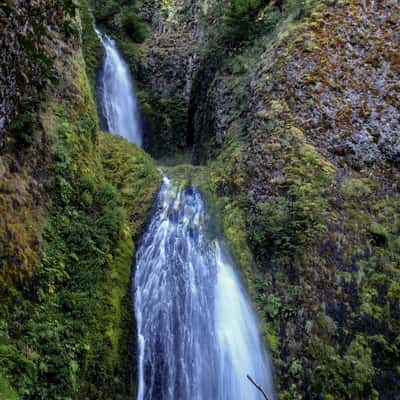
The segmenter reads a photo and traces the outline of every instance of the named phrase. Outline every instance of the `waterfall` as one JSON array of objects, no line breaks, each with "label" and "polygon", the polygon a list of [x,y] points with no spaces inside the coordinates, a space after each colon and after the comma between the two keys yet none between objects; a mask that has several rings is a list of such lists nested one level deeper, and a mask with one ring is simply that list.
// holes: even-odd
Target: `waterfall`
[{"label": "waterfall", "polygon": [[[275,400],[270,363],[261,341],[256,318],[235,271],[230,257],[222,241],[218,239],[211,239],[208,216],[200,194],[193,188],[180,189],[168,179],[164,178],[152,218],[137,250],[137,265],[133,283],[138,334],[139,358],[139,377],[138,400],[260,400],[263,396],[248,379],[247,374],[267,392],[270,400]],[[100,104],[109,132],[119,134],[140,146],[142,142],[138,108],[128,68],[119,53],[115,43],[112,39],[96,30],[106,51],[100,82]]]},{"label": "waterfall", "polygon": [[105,120],[107,126],[104,128],[111,133],[120,135],[141,147],[142,145],[142,130],[140,124],[140,116],[137,101],[128,66],[123,59],[118,50],[114,40],[95,29],[97,34],[103,45],[105,52],[104,60],[98,86],[101,113]]},{"label": "waterfall", "polygon": [[200,194],[193,188],[180,189],[168,179],[164,178],[151,221],[143,237],[137,253],[137,266],[134,279],[135,303],[139,349],[139,377],[138,400],[260,400],[263,396],[249,381],[245,375],[249,375],[267,392],[270,399],[275,399],[271,375],[271,367],[260,338],[256,319],[245,293],[235,272],[229,255],[220,239],[210,239],[207,213]]}]

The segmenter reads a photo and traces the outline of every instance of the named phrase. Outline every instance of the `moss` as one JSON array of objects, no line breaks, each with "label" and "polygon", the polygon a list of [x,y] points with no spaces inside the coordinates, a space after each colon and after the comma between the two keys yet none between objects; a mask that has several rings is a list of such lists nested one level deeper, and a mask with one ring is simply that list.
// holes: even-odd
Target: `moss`
[{"label": "moss", "polygon": [[13,390],[5,377],[1,376],[0,379],[0,398],[6,400],[18,400],[18,398],[14,390]]},{"label": "moss", "polygon": [[94,94],[95,94],[95,89],[97,78],[98,69],[99,67],[101,58],[103,54],[103,48],[99,39],[94,29],[94,20],[89,10],[88,0],[80,1],[80,15],[82,30],[81,41],[82,39],[82,50],[84,55],[87,75]]},{"label": "moss", "polygon": [[147,128],[146,131],[146,148],[152,156],[163,162],[163,158],[170,158],[185,151],[187,146],[186,140],[187,118],[187,104],[181,97],[170,97],[164,98],[156,92],[140,89],[137,94],[141,104]]},{"label": "moss", "polygon": [[134,10],[133,10],[126,13],[123,18],[122,23],[125,34],[133,41],[137,43],[141,43],[145,40],[147,32],[146,33],[146,28],[144,24],[140,18]]},{"label": "moss", "polygon": [[124,59],[128,64],[130,68],[131,73],[135,76],[138,74],[140,66],[140,53],[138,48],[136,44],[128,40],[119,40],[118,42],[118,46],[124,58]]},{"label": "moss", "polygon": [[385,245],[387,242],[389,238],[388,233],[383,225],[374,222],[371,226],[369,231],[374,241],[377,245]]},{"label": "moss", "polygon": [[[371,387],[375,372],[372,363],[372,353],[364,337],[358,335],[351,343],[344,355],[340,356],[336,355],[336,350],[319,342],[312,342],[309,349],[313,357],[324,362],[319,364],[315,372],[316,376],[314,390],[321,394],[322,398],[337,397],[345,399],[363,399],[367,387]],[[377,398],[375,392],[371,398]]]},{"label": "moss", "polygon": [[152,204],[152,201],[161,183],[161,176],[154,162],[149,155],[134,145],[129,143],[122,137],[102,133],[99,138],[99,147],[101,154],[101,158],[107,179],[115,185],[121,195],[124,207],[128,210],[131,230],[133,236],[137,238],[149,212]]},{"label": "moss", "polygon": [[89,0],[94,17],[98,25],[104,30],[116,37],[118,41],[132,41],[136,43],[141,43],[145,39],[147,32],[146,26],[142,19],[139,17],[137,2],[132,0]]},{"label": "moss", "polygon": [[[65,80],[41,117],[44,123],[37,128],[51,141],[46,154],[48,180],[45,193],[52,200],[47,212],[41,250],[35,248],[31,260],[21,249],[15,249],[23,256],[26,270],[19,267],[18,274],[30,277],[29,286],[18,288],[8,285],[2,295],[1,315],[8,323],[7,343],[4,347],[0,342],[2,383],[0,391],[25,398],[70,398],[125,399],[132,398],[134,390],[133,363],[132,358],[135,347],[131,340],[134,328],[131,300],[130,280],[132,261],[134,255],[133,236],[137,236],[161,179],[155,165],[143,151],[116,137],[98,133],[96,109],[79,49],[64,60],[68,68]],[[20,211],[28,223],[36,227],[35,235],[40,235],[44,217],[40,209],[33,213],[34,203],[23,200]],[[25,233],[14,243],[22,243],[32,251],[29,235],[24,226],[12,221],[17,213],[11,212],[7,224],[15,235],[20,231]],[[22,194],[29,193],[24,187],[24,174],[23,179],[2,181],[17,184]],[[4,192],[1,198],[5,205],[13,205],[12,192]],[[35,223],[35,218],[41,217],[42,225]],[[113,153],[103,151],[105,146],[109,146]],[[125,165],[125,175],[118,175]]]}]

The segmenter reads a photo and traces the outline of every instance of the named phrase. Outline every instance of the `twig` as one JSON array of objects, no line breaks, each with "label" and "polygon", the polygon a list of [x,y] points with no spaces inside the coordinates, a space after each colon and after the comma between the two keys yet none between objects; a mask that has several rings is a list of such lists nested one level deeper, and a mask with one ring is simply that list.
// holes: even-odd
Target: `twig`
[{"label": "twig", "polygon": [[256,383],[248,374],[247,377],[252,384],[261,392],[265,400],[269,400],[268,396],[267,395],[261,386]]}]

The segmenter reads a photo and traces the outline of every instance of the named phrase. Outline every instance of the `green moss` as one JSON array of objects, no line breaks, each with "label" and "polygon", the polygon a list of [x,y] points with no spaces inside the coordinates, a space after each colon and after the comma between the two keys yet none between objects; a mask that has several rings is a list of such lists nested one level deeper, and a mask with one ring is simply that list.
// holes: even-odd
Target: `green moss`
[{"label": "green moss", "polygon": [[150,154],[162,163],[163,159],[167,159],[183,153],[186,149],[187,145],[186,141],[187,117],[187,104],[181,97],[174,97],[162,98],[159,93],[143,90],[138,90],[138,97],[142,106],[143,111],[147,125],[147,147]]},{"label": "green moss", "polygon": [[99,147],[101,154],[101,158],[107,179],[116,187],[121,195],[124,208],[128,210],[131,230],[134,237],[137,237],[148,214],[152,205],[152,201],[161,183],[161,176],[154,162],[148,154],[119,136],[113,136],[108,134],[102,133],[99,138]]},{"label": "green moss", "polygon": [[[338,355],[335,349],[327,345],[317,341],[312,341],[309,347],[310,355],[318,360],[318,365],[315,371],[314,390],[322,395],[322,398],[336,397],[344,399],[362,399],[367,388],[371,388],[372,383],[375,373],[372,361],[372,353],[364,337],[358,335],[351,343],[344,355]],[[371,398],[377,398],[374,394]]]},{"label": "green moss", "polygon": [[139,16],[137,2],[134,0],[89,0],[94,17],[98,25],[104,30],[116,37],[118,41],[131,41],[137,43],[143,42],[147,33],[146,25]]},{"label": "green moss", "polygon": [[94,29],[94,20],[89,10],[88,0],[80,1],[80,15],[82,30],[82,50],[84,55],[86,67],[86,72],[94,94],[95,94],[95,89],[97,77],[97,74],[101,58],[103,54],[103,49],[100,41]]},{"label": "green moss", "polygon": [[133,41],[137,43],[141,43],[145,40],[147,32],[146,31],[146,27],[140,18],[134,10],[129,11],[123,16],[122,23],[125,34]]},{"label": "green moss", "polygon": [[[51,203],[44,232],[41,255],[29,290],[8,289],[0,310],[8,326],[4,335],[6,342],[0,341],[1,391],[24,398],[68,398],[125,399],[132,398],[135,387],[134,383],[132,353],[136,345],[132,342],[134,325],[131,303],[130,278],[134,249],[132,236],[137,235],[145,219],[160,181],[160,177],[154,163],[143,151],[117,137],[98,133],[96,110],[82,60],[78,52],[75,59],[65,61],[71,69],[64,85],[73,96],[61,96],[50,103],[44,119],[47,136],[52,139],[49,168],[50,181],[47,188]],[[110,147],[112,152],[103,151],[104,146]],[[27,265],[32,268],[32,261],[27,260]]]},{"label": "green moss", "polygon": [[388,241],[389,237],[388,233],[383,225],[374,222],[371,226],[369,231],[374,241],[377,245],[385,245]]},{"label": "green moss", "polygon": [[131,73],[135,75],[135,77],[136,77],[139,71],[140,65],[140,53],[137,45],[128,40],[119,40],[118,43],[119,49],[120,49],[125,61],[127,62],[130,68]]}]

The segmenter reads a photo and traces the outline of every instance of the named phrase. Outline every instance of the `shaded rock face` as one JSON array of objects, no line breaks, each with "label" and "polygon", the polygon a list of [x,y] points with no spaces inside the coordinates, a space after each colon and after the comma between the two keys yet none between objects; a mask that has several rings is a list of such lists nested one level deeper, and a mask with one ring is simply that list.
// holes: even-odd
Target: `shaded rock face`
[{"label": "shaded rock face", "polygon": [[[247,219],[246,233],[258,267],[265,275],[258,296],[269,296],[269,289],[279,300],[279,318],[270,318],[269,301],[256,300],[259,309],[267,308],[263,320],[274,326],[279,343],[274,351],[281,398],[375,398],[399,399],[397,354],[398,348],[384,349],[378,342],[391,343],[398,335],[398,297],[387,300],[398,277],[399,248],[391,243],[400,235],[398,222],[400,181],[399,164],[399,127],[400,107],[398,94],[400,77],[399,60],[400,9],[397,1],[386,0],[381,2],[355,1],[327,2],[331,5],[317,8],[307,19],[292,24],[274,38],[266,38],[266,48],[255,58],[246,60],[251,66],[243,73],[199,71],[198,82],[208,82],[199,90],[192,89],[189,131],[196,161],[200,163],[217,156],[216,164],[229,171],[216,180],[220,196],[228,196],[232,207],[239,201]],[[346,384],[346,379],[360,381],[359,389]],[[240,151],[230,150],[231,142],[240,143]],[[362,365],[347,367],[353,360],[362,360]],[[231,173],[232,167],[240,171],[238,179]],[[288,249],[281,243],[289,240]]]},{"label": "shaded rock face", "polygon": [[52,58],[56,57],[51,41],[55,34],[63,32],[65,19],[65,13],[62,4],[49,7],[48,2],[43,0],[33,1],[18,0],[13,2],[6,2],[0,5],[0,31],[2,32],[0,40],[0,143],[4,139],[6,126],[18,113],[24,104],[31,111],[39,100],[40,94],[50,81],[55,78],[55,72],[52,66]]},{"label": "shaded rock face", "polygon": [[198,57],[195,45],[199,45],[203,37],[202,33],[201,22],[204,10],[203,0],[182,0],[158,1],[143,1],[140,11],[144,19],[150,23],[151,31],[149,36],[142,47],[141,81],[150,89],[160,93],[164,97],[177,96],[188,102],[194,75],[197,69]]},{"label": "shaded rock face", "polygon": [[215,71],[206,71],[202,74],[198,74],[196,82],[197,86],[194,86],[189,107],[189,117],[187,135],[187,143],[191,148],[192,161],[196,164],[201,164],[217,155],[221,149],[230,126],[234,121],[237,116],[237,112],[240,108],[236,94],[235,85],[229,78],[225,78],[219,75],[215,76]]},{"label": "shaded rock face", "polygon": [[150,34],[140,48],[140,60],[137,77],[142,91],[139,95],[143,103],[148,104],[151,110],[146,114],[151,119],[149,133],[148,150],[155,157],[173,156],[178,152],[185,152],[192,144],[190,120],[191,120],[191,100],[194,96],[200,98],[197,88],[196,80],[202,73],[201,58],[199,52],[204,49],[205,39],[204,19],[212,2],[201,0],[172,0],[168,1],[143,1],[140,10],[141,16],[150,25]]},{"label": "shaded rock face", "polygon": [[[65,36],[64,26],[67,16],[63,4],[56,2],[50,7],[47,1],[20,1],[2,3],[0,7],[0,192],[0,293],[14,286],[25,286],[31,283],[33,272],[38,265],[46,210],[49,200],[47,191],[49,182],[53,140],[46,134],[49,129],[49,116],[41,109],[41,105],[50,98],[47,92],[61,75],[70,73],[70,66],[63,62],[73,49],[78,49],[79,44],[78,35]],[[74,94],[63,91],[64,97]],[[61,82],[59,90],[65,89]]]}]

